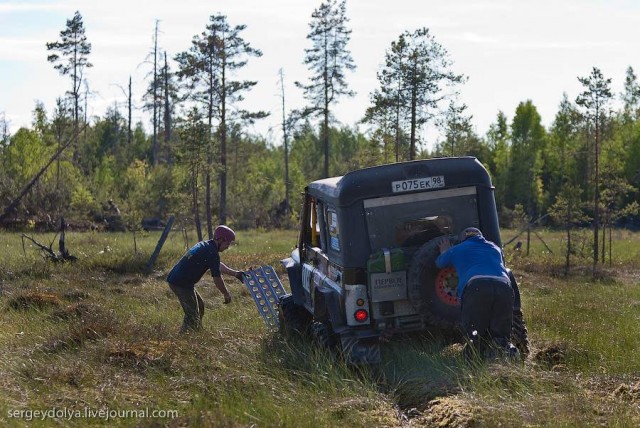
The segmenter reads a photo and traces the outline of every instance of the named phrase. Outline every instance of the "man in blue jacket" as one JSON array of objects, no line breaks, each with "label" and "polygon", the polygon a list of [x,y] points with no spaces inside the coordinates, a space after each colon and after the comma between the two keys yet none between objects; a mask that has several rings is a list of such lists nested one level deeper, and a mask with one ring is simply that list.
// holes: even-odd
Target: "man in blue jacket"
[{"label": "man in blue jacket", "polygon": [[227,226],[219,225],[214,232],[213,239],[199,242],[189,249],[169,273],[167,279],[170,288],[178,298],[184,311],[184,319],[180,332],[184,333],[190,330],[197,330],[201,328],[204,311],[204,302],[199,294],[195,289],[195,285],[209,269],[210,270],[215,286],[224,295],[224,304],[231,303],[231,296],[226,286],[221,274],[231,275],[243,282],[243,272],[231,269],[221,262],[219,254],[227,249],[235,239],[235,232]]},{"label": "man in blue jacket", "polygon": [[460,232],[460,243],[452,246],[448,238],[442,239],[439,245],[440,254],[436,261],[437,268],[453,266],[458,274],[457,296],[461,303],[461,325],[474,349],[482,354],[487,346],[506,351],[509,356],[517,356],[517,350],[510,342],[514,297],[509,276],[503,262],[502,250],[493,243],[485,239],[479,229],[470,227]]}]

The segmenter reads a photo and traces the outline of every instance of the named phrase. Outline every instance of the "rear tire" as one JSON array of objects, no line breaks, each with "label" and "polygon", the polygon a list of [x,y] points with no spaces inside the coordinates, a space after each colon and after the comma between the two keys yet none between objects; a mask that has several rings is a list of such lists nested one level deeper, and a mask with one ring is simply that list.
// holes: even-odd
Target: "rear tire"
[{"label": "rear tire", "polygon": [[518,285],[515,276],[511,270],[508,270],[508,273],[514,294],[514,299],[512,323],[511,338],[511,343],[519,350],[522,360],[526,358],[530,352],[530,347],[527,328],[524,319],[523,313],[521,309],[521,298]]},{"label": "rear tire", "polygon": [[530,351],[527,328],[524,319],[522,311],[520,308],[514,308],[513,313],[512,327],[511,334],[511,342],[519,351],[522,358],[525,359],[528,355]]},{"label": "rear tire", "polygon": [[292,295],[286,295],[280,299],[279,309],[280,331],[284,336],[299,335],[305,335],[309,332],[309,327],[312,321],[312,316],[305,308],[296,304],[295,303]]}]

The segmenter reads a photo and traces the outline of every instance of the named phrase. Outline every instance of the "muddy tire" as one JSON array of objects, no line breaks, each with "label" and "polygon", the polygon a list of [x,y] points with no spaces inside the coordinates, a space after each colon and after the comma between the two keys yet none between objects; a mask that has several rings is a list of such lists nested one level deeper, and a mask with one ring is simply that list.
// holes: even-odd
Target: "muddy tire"
[{"label": "muddy tire", "polygon": [[521,307],[521,298],[517,281],[513,273],[509,268],[508,273],[514,294],[514,299],[512,323],[511,338],[511,342],[519,351],[523,359],[527,357],[530,352],[530,348],[527,329]]},{"label": "muddy tire", "polygon": [[512,327],[511,334],[511,342],[519,351],[523,359],[527,357],[530,351],[527,328],[524,319],[523,314],[520,308],[514,308],[513,313]]},{"label": "muddy tire", "polygon": [[413,257],[408,272],[408,287],[409,299],[419,312],[427,315],[429,322],[437,326],[448,327],[458,325],[460,318],[460,308],[456,293],[458,279],[457,274],[453,268],[438,269],[434,263],[440,253],[438,246],[439,238],[430,241],[420,247]]},{"label": "muddy tire", "polygon": [[308,333],[312,320],[311,314],[303,307],[296,304],[295,303],[292,295],[287,295],[280,299],[279,310],[280,332],[285,336],[305,335]]},{"label": "muddy tire", "polygon": [[325,322],[316,322],[311,323],[311,331],[314,342],[321,348],[328,349],[332,350],[335,349],[338,343],[337,337],[333,330],[329,324]]}]

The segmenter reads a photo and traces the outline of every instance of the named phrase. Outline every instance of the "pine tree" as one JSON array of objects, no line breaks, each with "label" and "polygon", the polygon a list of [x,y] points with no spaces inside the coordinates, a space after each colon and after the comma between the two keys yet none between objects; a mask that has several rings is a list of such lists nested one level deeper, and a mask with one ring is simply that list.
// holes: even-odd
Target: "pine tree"
[{"label": "pine tree", "polygon": [[631,182],[637,185],[640,180],[640,85],[638,82],[637,77],[632,67],[628,67],[626,73],[624,87],[624,91],[621,95],[623,106],[618,134],[622,140],[622,144],[626,155],[624,168],[626,179]]},{"label": "pine tree", "polygon": [[382,133],[381,138],[385,140],[392,138],[394,142],[395,161],[397,162],[408,157],[408,149],[405,157],[401,155],[402,136],[406,137],[406,127],[404,122],[408,112],[402,103],[403,77],[402,71],[405,66],[405,57],[404,52],[407,47],[404,35],[401,35],[398,41],[392,42],[391,49],[387,51],[385,59],[385,66],[376,74],[381,87],[371,94],[371,106],[367,110],[363,121],[378,125],[378,132]]},{"label": "pine tree", "polygon": [[163,122],[164,146],[164,158],[170,166],[173,162],[172,133],[173,123],[173,109],[178,100],[178,90],[174,82],[174,73],[170,70],[167,59],[167,54],[165,50],[164,55],[164,65],[161,71],[162,78],[161,82],[162,97],[163,105],[162,112]]},{"label": "pine tree", "polygon": [[322,125],[322,136],[324,155],[324,163],[323,174],[325,178],[329,176],[330,147],[329,136],[329,124],[331,107],[340,96],[354,96],[354,92],[348,89],[345,72],[356,68],[347,46],[350,39],[351,30],[347,28],[348,19],[346,15],[346,0],[326,0],[312,14],[312,18],[309,24],[310,30],[307,36],[313,47],[305,49],[305,55],[304,64],[307,65],[312,75],[308,84],[296,82],[296,86],[303,89],[305,98],[311,105],[306,108],[303,115],[321,116],[323,120]]},{"label": "pine tree", "polygon": [[579,114],[575,106],[570,102],[566,93],[565,93],[550,129],[547,148],[544,152],[544,163],[543,180],[545,187],[546,206],[551,205],[557,198],[563,188],[568,184],[578,188],[581,195],[585,188],[580,177],[579,169],[580,159],[580,127]]},{"label": "pine tree", "polygon": [[[251,89],[258,82],[233,80],[234,73],[246,66],[249,57],[260,57],[263,52],[254,48],[239,35],[247,25],[230,26],[225,15],[212,15],[205,31],[201,35],[193,38],[191,49],[176,56],[179,66],[178,76],[187,83],[186,89],[188,97],[203,104],[206,108],[209,130],[213,132],[214,118],[217,123],[216,138],[211,140],[218,142],[217,153],[219,157],[218,169],[220,182],[219,223],[225,225],[227,214],[227,136],[230,123],[234,121],[244,121],[249,123],[257,119],[266,117],[267,113],[261,111],[251,112],[238,108],[238,104],[244,100],[244,93]],[[208,231],[211,238],[213,234],[210,192],[211,186],[209,171],[205,176]],[[213,163],[213,146],[207,156],[209,165]]]},{"label": "pine tree", "polygon": [[[382,149],[384,162],[388,164],[391,151],[394,157],[395,162],[399,162],[401,158],[405,158],[407,156],[400,156],[406,151],[408,154],[408,139],[404,130],[400,128],[401,124],[399,114],[399,109],[395,106],[391,105],[383,99],[383,95],[377,89],[371,96],[371,106],[367,108],[362,122],[370,124],[373,126],[371,137]],[[392,150],[388,147],[392,146]]]},{"label": "pine tree", "polygon": [[510,154],[511,148],[509,144],[510,136],[507,118],[503,112],[499,110],[495,122],[491,124],[486,136],[487,143],[491,154],[491,158],[488,163],[489,170],[491,174],[493,183],[496,188],[495,192],[496,204],[499,210],[505,206],[506,194],[509,186],[508,175],[510,167]]},{"label": "pine tree", "polygon": [[0,150],[4,147],[9,144],[10,133],[9,132],[9,123],[4,112],[0,112]]},{"label": "pine tree", "polygon": [[464,81],[464,76],[453,73],[450,69],[452,64],[445,49],[436,41],[427,28],[422,28],[412,32],[405,31],[392,44],[386,55],[384,68],[378,74],[380,89],[373,95],[374,108],[380,110],[395,109],[397,136],[403,126],[402,121],[408,122],[410,139],[409,160],[416,159],[418,131],[436,115],[435,111],[442,101],[453,95],[445,90],[445,86],[451,86]]},{"label": "pine tree", "polygon": [[148,75],[150,80],[146,91],[143,96],[143,109],[152,112],[152,133],[151,156],[151,164],[155,166],[159,160],[159,147],[158,136],[160,125],[160,112],[162,108],[161,86],[162,80],[159,63],[162,53],[158,45],[159,24],[159,20],[156,20],[153,35],[153,46],[147,58],[152,64],[152,69]]},{"label": "pine tree", "polygon": [[458,104],[452,99],[443,119],[438,123],[444,132],[445,140],[437,145],[435,151],[438,156],[473,156],[477,158],[482,162],[488,165],[490,158],[489,148],[484,144],[480,140],[473,130],[472,119],[472,115],[466,115],[467,104]]},{"label": "pine tree", "polygon": [[570,256],[574,253],[573,234],[572,229],[581,223],[590,220],[583,212],[581,197],[582,189],[578,186],[568,183],[564,183],[558,194],[555,202],[549,209],[549,214],[554,221],[565,229],[566,237],[565,268],[564,270],[565,276],[568,275],[570,267]]},{"label": "pine tree", "polygon": [[522,204],[531,221],[540,213],[542,194],[541,174],[543,165],[542,153],[545,147],[546,132],[541,123],[541,118],[536,108],[530,100],[518,104],[511,128],[512,143],[511,148],[511,158],[509,174],[509,185],[507,196],[507,205],[512,206]]},{"label": "pine tree", "polygon": [[[290,199],[289,161],[289,131],[291,127],[291,120],[287,120],[286,106],[285,101],[284,71],[280,68],[279,72],[282,106],[282,122],[283,142],[285,177],[285,196],[284,203],[286,212],[289,214],[291,210]],[[286,226],[289,226],[289,221],[287,217]],[[292,118],[290,114],[288,118]]]},{"label": "pine tree", "polygon": [[88,60],[88,57],[91,52],[91,45],[87,40],[82,17],[80,13],[76,11],[73,18],[67,21],[65,30],[60,32],[60,40],[55,42],[46,43],[47,50],[54,52],[47,57],[48,61],[54,64],[54,69],[58,70],[61,75],[70,77],[72,85],[71,90],[67,92],[73,98],[73,112],[74,132],[78,132],[81,89],[83,82],[85,81],[84,74],[85,69],[93,66]]},{"label": "pine tree", "polygon": [[598,262],[599,247],[600,209],[600,156],[602,135],[601,134],[607,111],[607,106],[612,96],[610,88],[611,79],[605,79],[601,72],[597,67],[593,67],[591,74],[587,77],[578,77],[578,79],[585,89],[576,99],[576,103],[583,108],[584,117],[588,126],[592,126],[593,132],[593,156],[594,168],[593,185],[594,191],[593,198],[593,208],[594,212],[593,221],[593,231],[594,235],[593,248],[593,274],[595,274],[595,269]]},{"label": "pine tree", "polygon": [[629,66],[626,71],[624,87],[624,92],[622,93],[623,109],[623,115],[626,122],[640,120],[640,86],[633,68]]},{"label": "pine tree", "polygon": [[203,154],[207,150],[206,146],[209,139],[209,129],[202,115],[197,108],[193,108],[187,113],[187,117],[178,125],[178,132],[180,136],[180,144],[176,153],[177,161],[186,167],[189,174],[189,183],[191,191],[192,210],[197,234],[199,242],[203,239],[202,228],[200,218],[199,195],[199,179],[200,171],[205,167]]}]

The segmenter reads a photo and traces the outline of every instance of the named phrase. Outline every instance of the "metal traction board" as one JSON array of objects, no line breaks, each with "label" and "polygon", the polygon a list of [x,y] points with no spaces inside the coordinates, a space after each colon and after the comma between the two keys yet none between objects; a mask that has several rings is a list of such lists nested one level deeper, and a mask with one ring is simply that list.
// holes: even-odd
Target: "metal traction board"
[{"label": "metal traction board", "polygon": [[280,298],[286,294],[284,288],[272,266],[263,266],[244,272],[243,282],[256,303],[257,308],[264,321],[267,328],[274,329],[279,328],[278,306]]}]

